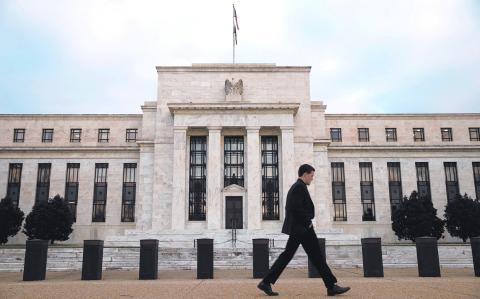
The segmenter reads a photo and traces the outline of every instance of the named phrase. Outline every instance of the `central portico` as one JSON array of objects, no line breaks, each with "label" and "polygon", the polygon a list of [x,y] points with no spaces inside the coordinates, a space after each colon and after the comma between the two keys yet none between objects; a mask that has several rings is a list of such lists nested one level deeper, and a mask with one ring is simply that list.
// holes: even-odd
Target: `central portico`
[{"label": "central portico", "polygon": [[[272,64],[194,64],[190,67],[156,67],[159,77],[157,102],[147,102],[142,108],[144,112],[143,140],[139,142],[141,148],[140,165],[145,170],[140,169],[141,183],[139,193],[142,200],[137,211],[137,230],[158,232],[167,231],[215,231],[227,229],[268,230],[279,233],[284,216],[285,195],[296,179],[296,168],[303,163],[314,163],[311,124],[311,104],[309,96],[309,77],[310,67],[279,67]],[[312,184],[309,192],[315,192]]]},{"label": "central portico", "polygon": [[[227,198],[233,196],[241,198],[242,208],[242,222],[239,226],[249,229],[262,229],[261,222],[263,218],[262,205],[261,136],[278,136],[278,141],[271,145],[278,148],[278,161],[270,161],[278,166],[278,173],[272,174],[278,176],[280,187],[279,202],[283,204],[282,196],[289,188],[288,184],[295,180],[293,128],[293,119],[299,105],[298,103],[274,103],[252,104],[240,103],[206,103],[189,105],[173,103],[166,104],[174,117],[174,155],[173,168],[178,171],[173,177],[172,229],[198,228],[213,229],[227,228],[226,218]],[[199,156],[190,154],[191,146],[185,146],[194,144],[191,139],[198,136],[206,136],[206,214],[205,221],[191,210],[188,205],[191,200],[196,200],[189,197],[189,190],[196,187],[190,184],[193,180],[191,171],[199,171],[191,166]],[[232,173],[243,182],[231,183],[226,178],[225,165],[226,140],[231,140],[235,137],[236,143],[231,144],[240,154],[235,156],[237,164],[243,164],[242,173]],[[271,220],[280,220],[283,213],[281,208]],[[234,206],[239,206],[237,201]]]}]

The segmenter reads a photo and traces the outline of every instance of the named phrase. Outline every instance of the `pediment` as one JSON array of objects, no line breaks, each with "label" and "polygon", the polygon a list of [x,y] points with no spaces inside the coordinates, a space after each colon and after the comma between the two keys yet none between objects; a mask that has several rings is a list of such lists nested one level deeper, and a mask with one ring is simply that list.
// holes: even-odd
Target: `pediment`
[{"label": "pediment", "polygon": [[232,184],[228,186],[223,189],[224,193],[225,191],[230,192],[240,192],[245,191],[245,188],[236,184]]}]

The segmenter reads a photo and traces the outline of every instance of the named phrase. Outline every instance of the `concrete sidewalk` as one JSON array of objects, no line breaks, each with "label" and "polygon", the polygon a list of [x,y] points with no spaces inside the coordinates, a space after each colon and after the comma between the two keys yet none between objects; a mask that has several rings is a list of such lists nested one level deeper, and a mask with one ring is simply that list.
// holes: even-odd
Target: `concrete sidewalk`
[{"label": "concrete sidewalk", "polygon": [[[215,270],[215,280],[197,280],[195,270],[168,270],[159,272],[159,280],[151,281],[138,281],[138,271],[104,271],[102,281],[80,281],[81,272],[47,272],[47,280],[36,282],[22,282],[22,273],[0,273],[0,299],[27,298],[178,298],[267,298],[262,292],[255,287],[260,279],[252,279],[252,270]],[[480,298],[480,278],[474,277],[472,268],[451,269],[442,268],[442,278],[419,278],[417,268],[391,269],[385,269],[385,278],[364,278],[362,269],[333,269],[341,286],[351,286],[352,290],[337,298],[433,298],[437,299],[446,298]],[[286,269],[273,288],[281,294],[278,298],[321,298],[326,297],[326,292],[321,279],[307,279],[307,269]]]}]

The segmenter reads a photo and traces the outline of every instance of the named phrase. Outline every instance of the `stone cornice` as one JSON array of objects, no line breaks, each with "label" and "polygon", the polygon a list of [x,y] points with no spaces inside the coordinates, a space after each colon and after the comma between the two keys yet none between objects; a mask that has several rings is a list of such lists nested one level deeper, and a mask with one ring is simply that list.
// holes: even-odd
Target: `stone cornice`
[{"label": "stone cornice", "polygon": [[389,114],[330,114],[326,113],[325,116],[325,120],[346,119],[381,119],[420,119],[425,118],[429,119],[436,118],[448,118],[446,119],[455,118],[480,118],[480,113],[433,113],[429,114],[425,113],[411,114],[393,114],[395,113]]},{"label": "stone cornice", "polygon": [[103,147],[91,146],[74,147],[66,146],[65,147],[59,146],[53,146],[51,147],[0,147],[0,152],[63,152],[61,151],[68,152],[119,152],[117,151],[123,152],[127,151],[128,152],[139,152],[139,146],[101,146]]},{"label": "stone cornice", "polygon": [[222,63],[195,63],[190,66],[157,66],[156,69],[158,73],[163,72],[310,72],[312,66],[276,66],[275,64],[247,63],[234,64]]},{"label": "stone cornice", "polygon": [[226,103],[167,103],[167,107],[168,107],[172,114],[182,111],[188,112],[197,111],[217,111],[238,110],[255,111],[253,110],[280,111],[286,111],[294,115],[297,113],[300,103],[242,103],[230,103],[224,102]]},{"label": "stone cornice", "polygon": [[409,151],[480,151],[480,145],[469,145],[447,146],[433,146],[435,145],[429,146],[367,146],[363,145],[341,146],[331,146],[327,146],[329,151],[342,151],[349,150],[358,151],[381,150]]},{"label": "stone cornice", "polygon": [[0,120],[25,119],[30,119],[34,120],[39,119],[93,119],[97,120],[102,118],[111,119],[136,119],[141,120],[143,116],[142,114],[0,114]]}]

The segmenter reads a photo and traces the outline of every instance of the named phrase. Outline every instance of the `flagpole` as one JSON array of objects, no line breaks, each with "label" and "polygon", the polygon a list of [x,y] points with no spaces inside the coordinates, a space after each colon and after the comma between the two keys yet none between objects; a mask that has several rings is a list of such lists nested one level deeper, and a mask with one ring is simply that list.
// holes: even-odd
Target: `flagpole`
[{"label": "flagpole", "polygon": [[234,4],[232,4],[233,9],[232,12],[232,21],[233,29],[232,33],[233,45],[233,64],[235,64],[235,27],[235,11]]}]

